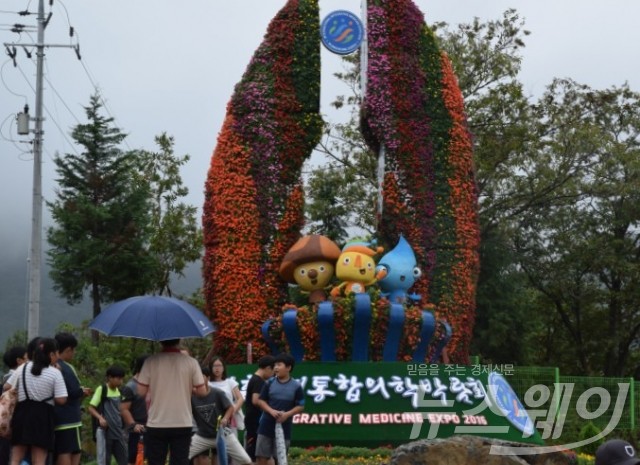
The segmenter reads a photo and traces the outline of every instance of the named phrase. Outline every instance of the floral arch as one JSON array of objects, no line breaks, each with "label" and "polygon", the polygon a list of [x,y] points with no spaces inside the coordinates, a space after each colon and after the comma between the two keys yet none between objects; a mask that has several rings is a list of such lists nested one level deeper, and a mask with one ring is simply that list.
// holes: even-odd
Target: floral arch
[{"label": "floral arch", "polygon": [[[299,238],[304,222],[301,168],[318,142],[324,124],[319,112],[320,82],[319,0],[289,0],[272,20],[263,41],[252,58],[227,107],[227,115],[217,141],[206,182],[203,221],[205,237],[204,279],[205,309],[219,329],[215,336],[215,351],[230,361],[243,361],[249,341],[258,355],[277,348],[292,350],[282,322],[287,310],[287,283],[278,272],[282,260]],[[383,191],[384,208],[377,239],[389,249],[404,235],[412,246],[425,276],[415,284],[415,292],[423,297],[419,303],[403,305],[404,322],[395,356],[398,360],[429,359],[445,340],[452,363],[467,363],[475,312],[475,290],[478,267],[479,233],[471,138],[466,125],[462,95],[447,55],[438,48],[435,36],[425,23],[422,14],[411,0],[370,0],[367,22],[368,49],[368,83],[362,110],[363,133],[373,150],[384,145],[387,159]],[[352,358],[357,296],[347,295],[333,300],[335,352],[338,361]],[[392,303],[370,291],[371,313],[375,323],[368,334],[368,357],[372,360],[384,359],[385,323],[392,315]],[[322,358],[316,305],[296,309],[296,327],[303,335],[304,359],[314,360]],[[428,351],[419,351],[425,310],[442,322]],[[262,336],[264,323],[273,320],[266,339]],[[447,326],[453,331],[450,341],[447,337]]]}]

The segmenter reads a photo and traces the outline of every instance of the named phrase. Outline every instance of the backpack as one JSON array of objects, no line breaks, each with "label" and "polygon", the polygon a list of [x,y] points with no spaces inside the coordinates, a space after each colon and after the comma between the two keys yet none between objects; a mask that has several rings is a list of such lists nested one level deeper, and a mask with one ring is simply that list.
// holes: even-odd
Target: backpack
[{"label": "backpack", "polygon": [[[101,386],[102,387],[100,401],[99,405],[96,408],[102,415],[104,411],[104,403],[107,397],[108,387],[106,383]],[[92,422],[92,437],[95,442],[96,440],[96,433],[99,426],[99,421],[95,417],[91,416]]]},{"label": "backpack", "polygon": [[18,398],[18,390],[13,386],[10,390],[4,391],[0,397],[0,437],[7,439],[11,438],[11,420]]}]

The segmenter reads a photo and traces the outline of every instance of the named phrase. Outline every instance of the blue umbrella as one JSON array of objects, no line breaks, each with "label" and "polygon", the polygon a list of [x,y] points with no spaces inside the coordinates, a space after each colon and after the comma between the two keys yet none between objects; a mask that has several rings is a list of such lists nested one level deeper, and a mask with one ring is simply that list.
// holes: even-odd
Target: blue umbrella
[{"label": "blue umbrella", "polygon": [[217,451],[218,465],[228,465],[228,457],[226,445],[224,437],[226,434],[230,434],[230,432],[226,432],[224,427],[219,426],[218,429],[216,439],[216,447]]},{"label": "blue umbrella", "polygon": [[138,338],[156,341],[184,338],[204,337],[215,330],[213,325],[203,313],[191,304],[175,298],[162,296],[137,296],[113,303],[106,308],[90,323],[89,328],[93,329],[110,336],[120,336]]}]

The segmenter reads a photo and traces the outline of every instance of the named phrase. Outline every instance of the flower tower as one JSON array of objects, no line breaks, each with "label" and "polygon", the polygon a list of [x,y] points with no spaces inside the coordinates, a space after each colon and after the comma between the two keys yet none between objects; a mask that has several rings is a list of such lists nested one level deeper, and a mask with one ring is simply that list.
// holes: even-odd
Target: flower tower
[{"label": "flower tower", "polygon": [[411,0],[371,0],[368,9],[368,42],[369,52],[367,72],[368,81],[363,106],[363,133],[374,151],[384,147],[386,159],[383,193],[383,209],[379,232],[382,244],[394,244],[402,233],[415,248],[419,264],[426,276],[416,284],[416,291],[434,306],[437,317],[447,321],[453,329],[453,336],[448,348],[451,361],[458,363],[467,363],[475,311],[475,290],[478,270],[479,227],[477,209],[477,195],[472,158],[472,142],[467,128],[462,95],[448,57],[439,49],[434,34],[425,24],[423,15]]},{"label": "flower tower", "polygon": [[261,324],[285,303],[287,285],[277,274],[279,265],[287,251],[299,237],[303,222],[303,190],[301,180],[301,167],[319,140],[323,125],[319,112],[320,76],[319,12],[317,0],[289,0],[271,21],[264,39],[251,60],[228,105],[226,117],[215,148],[206,182],[203,218],[205,254],[203,265],[206,311],[218,328],[215,338],[215,350],[231,362],[243,361],[247,343],[252,342],[259,352],[267,351],[260,333]]}]

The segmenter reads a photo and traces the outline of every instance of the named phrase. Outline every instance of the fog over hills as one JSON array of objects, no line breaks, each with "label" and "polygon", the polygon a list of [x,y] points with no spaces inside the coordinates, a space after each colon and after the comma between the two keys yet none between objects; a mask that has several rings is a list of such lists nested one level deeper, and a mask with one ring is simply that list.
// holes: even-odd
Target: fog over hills
[{"label": "fog over hills", "polygon": [[[27,329],[28,295],[28,237],[18,238],[9,238],[4,230],[0,240],[0,310],[0,352],[4,352],[7,339],[17,331]],[[59,297],[52,288],[52,282],[48,275],[49,271],[46,261],[46,256],[43,255],[43,266],[41,278],[40,335],[53,335],[57,327],[62,323],[69,323],[77,325],[92,318],[91,301],[87,298],[77,305],[69,305],[65,299]],[[172,290],[176,296],[188,296],[202,286],[201,263],[192,263],[185,271],[185,278],[172,280]]]},{"label": "fog over hills", "polygon": [[[25,258],[12,259],[14,260],[2,260],[0,268],[0,309],[2,316],[2,324],[0,328],[0,351],[4,351],[7,339],[17,331],[27,329],[28,295],[28,265]],[[52,335],[58,325],[63,322],[68,322],[74,324],[79,324],[84,320],[91,318],[91,306],[89,301],[85,300],[80,304],[72,306],[67,303],[65,299],[59,298],[53,290],[51,281],[48,275],[48,268],[44,265],[41,280],[40,327],[42,335]]]}]

